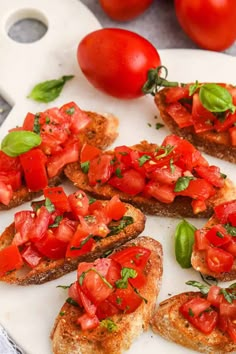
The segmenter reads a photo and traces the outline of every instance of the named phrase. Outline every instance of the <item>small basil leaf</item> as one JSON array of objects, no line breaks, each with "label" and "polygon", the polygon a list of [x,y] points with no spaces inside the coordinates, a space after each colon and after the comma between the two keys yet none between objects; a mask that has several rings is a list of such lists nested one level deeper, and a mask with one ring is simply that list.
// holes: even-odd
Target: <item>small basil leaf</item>
[{"label": "small basil leaf", "polygon": [[196,84],[190,85],[189,90],[189,95],[192,96],[197,90],[201,85],[200,86],[197,80],[195,83]]},{"label": "small basil leaf", "polygon": [[232,96],[225,88],[213,83],[208,83],[210,84],[206,84],[202,85],[199,91],[199,97],[202,104],[206,109],[212,112],[223,112],[227,110],[231,110],[234,113],[236,108],[233,103]]},{"label": "small basil leaf", "polygon": [[197,281],[187,281],[186,284],[189,285],[193,286],[198,288],[203,295],[207,295],[209,291],[210,287],[210,286],[203,284]]},{"label": "small basil leaf", "polygon": [[11,157],[15,157],[24,153],[41,144],[41,137],[33,132],[21,130],[18,131],[13,131],[6,135],[2,141],[1,146],[1,150],[6,154]]},{"label": "small basil leaf", "polygon": [[185,176],[186,177],[179,177],[175,185],[174,192],[179,192],[185,190],[189,185],[191,179],[192,181],[193,177],[189,177]]},{"label": "small basil leaf", "polygon": [[53,80],[48,80],[40,83],[35,86],[27,97],[32,99],[36,101],[47,103],[52,101],[56,99],[60,94],[66,82],[74,77],[73,75],[68,75],[70,76],[62,76],[61,78]]},{"label": "small basil leaf", "polygon": [[142,156],[138,159],[139,165],[141,168],[145,163],[146,162],[151,159],[151,156],[147,155],[144,155]]},{"label": "small basil leaf", "polygon": [[175,237],[175,256],[177,261],[182,268],[191,268],[191,261],[192,249],[194,242],[194,235],[196,228],[185,220],[182,220],[177,226],[175,232],[174,239]]}]

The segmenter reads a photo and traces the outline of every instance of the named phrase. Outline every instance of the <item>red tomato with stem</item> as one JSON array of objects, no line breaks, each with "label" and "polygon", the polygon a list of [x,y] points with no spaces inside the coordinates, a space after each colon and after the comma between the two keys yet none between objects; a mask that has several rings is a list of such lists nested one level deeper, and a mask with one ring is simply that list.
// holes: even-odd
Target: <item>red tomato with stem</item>
[{"label": "red tomato with stem", "polygon": [[199,46],[208,50],[223,51],[233,44],[236,38],[236,4],[235,0],[191,0],[175,0],[175,9],[177,18],[182,28],[189,37]]},{"label": "red tomato with stem", "polygon": [[118,21],[125,21],[130,20],[140,15],[141,14],[152,4],[153,0],[131,0],[127,1],[115,0],[99,0],[99,2],[102,8],[107,15],[112,19]]},{"label": "red tomato with stem", "polygon": [[82,71],[90,83],[98,89],[114,97],[126,99],[136,98],[143,95],[142,88],[147,79],[148,70],[160,66],[161,62],[160,57],[155,47],[147,40],[134,32],[123,29],[111,28],[104,28],[90,33],[82,39],[78,46],[77,53],[78,63]]}]

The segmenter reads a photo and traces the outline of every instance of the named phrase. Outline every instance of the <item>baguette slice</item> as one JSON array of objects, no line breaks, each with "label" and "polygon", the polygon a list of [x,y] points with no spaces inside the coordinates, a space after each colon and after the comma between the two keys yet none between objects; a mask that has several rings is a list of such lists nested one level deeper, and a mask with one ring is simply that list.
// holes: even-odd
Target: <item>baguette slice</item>
[{"label": "baguette slice", "polygon": [[[107,184],[99,184],[91,187],[88,182],[87,174],[83,173],[79,163],[75,162],[67,165],[64,171],[69,180],[71,180],[77,188],[81,189],[97,198],[104,199],[109,199],[117,193],[122,201],[130,203],[136,207],[141,209],[146,214],[163,216],[174,217],[210,217],[213,213],[213,207],[216,205],[228,200],[235,199],[236,195],[236,189],[233,183],[227,178],[223,187],[219,189],[214,196],[207,200],[207,209],[199,214],[194,214],[191,205],[191,198],[180,196],[176,197],[174,201],[170,204],[163,203],[154,198],[147,198],[141,195],[132,196],[122,192]],[[142,141],[141,143],[134,146],[132,148],[143,152],[154,151],[158,146],[155,144],[148,143],[147,141]]]},{"label": "baguette slice", "polygon": [[[235,280],[236,278],[236,259],[235,257],[234,262],[232,268],[229,272],[225,272],[217,273],[210,270],[207,265],[206,258],[206,251],[200,251],[196,249],[197,248],[193,246],[193,250],[191,258],[191,263],[193,268],[199,272],[205,275],[211,276],[220,281],[228,281]],[[219,224],[219,221],[215,215],[213,215],[208,221],[205,225],[204,228],[209,228],[213,226],[214,225]]]},{"label": "baguette slice", "polygon": [[[103,115],[93,112],[86,112],[91,119],[91,123],[79,134],[78,133],[78,138],[82,143],[86,142],[97,147],[101,149],[105,149],[114,142],[118,135],[117,129],[119,124],[117,118],[111,114],[103,114]],[[34,192],[30,191],[26,186],[21,186],[21,188],[14,192],[13,191],[13,196],[9,204],[7,205],[0,203],[0,210],[7,210],[20,205],[25,202],[30,201],[39,196],[42,195],[42,191]],[[49,187],[56,186],[62,183],[65,178],[63,170],[61,174],[49,180]]]},{"label": "baguette slice", "polygon": [[[130,216],[133,218],[134,222],[128,225],[117,234],[108,237],[102,238],[97,242],[90,252],[87,253],[76,258],[65,258],[57,260],[51,260],[45,257],[34,269],[26,268],[18,270],[14,270],[1,277],[0,280],[8,283],[21,285],[40,284],[56,279],[72,271],[77,269],[78,263],[83,261],[90,262],[99,257],[101,257],[109,251],[135,238],[144,230],[145,222],[145,216],[140,210],[135,208],[131,205],[127,204],[126,206],[127,210],[124,216]],[[13,238],[15,233],[14,223],[13,223],[7,227],[0,238],[0,250],[11,244]]]},{"label": "baguette slice", "polygon": [[171,132],[186,139],[190,142],[201,151],[218,158],[234,163],[236,163],[236,146],[232,146],[229,141],[228,131],[224,133],[225,137],[224,141],[227,140],[227,144],[221,142],[217,137],[218,134],[212,131],[205,132],[196,134],[193,126],[181,128],[180,129],[178,125],[166,111],[167,104],[165,98],[166,93],[170,89],[164,88],[158,92],[155,96],[155,103],[159,111],[161,117],[164,122]]},{"label": "baguette slice", "polygon": [[151,250],[151,254],[145,269],[147,277],[147,283],[140,291],[142,296],[147,300],[147,304],[143,301],[139,307],[132,313],[112,316],[111,319],[118,325],[118,329],[110,333],[105,329],[98,327],[90,331],[86,331],[82,332],[76,323],[76,320],[81,313],[81,308],[65,303],[59,313],[64,313],[63,317],[58,314],[51,335],[53,351],[54,354],[112,354],[118,354],[129,349],[134,339],[149,328],[149,322],[153,314],[157,297],[160,289],[162,274],[162,247],[159,242],[151,238],[143,236],[138,238],[134,241],[128,243],[121,248],[128,247],[133,244],[147,248]]},{"label": "baguette slice", "polygon": [[154,316],[151,321],[152,330],[166,339],[174,342],[190,349],[203,353],[208,353],[217,354],[229,352],[236,350],[236,345],[227,334],[223,334],[219,329],[215,329],[210,335],[206,335],[199,331],[194,327],[180,314],[179,309],[182,304],[201,294],[200,292],[186,292],[174,296],[160,303]]}]

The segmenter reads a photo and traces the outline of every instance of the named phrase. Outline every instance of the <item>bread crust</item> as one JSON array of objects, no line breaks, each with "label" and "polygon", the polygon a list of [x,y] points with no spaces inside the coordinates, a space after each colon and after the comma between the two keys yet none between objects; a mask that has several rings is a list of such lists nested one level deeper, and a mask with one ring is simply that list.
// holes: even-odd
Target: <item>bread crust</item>
[{"label": "bread crust", "polygon": [[[78,139],[82,144],[86,142],[101,149],[105,149],[114,142],[118,135],[118,119],[114,115],[110,114],[104,114],[102,115],[94,112],[86,111],[86,112],[91,119],[91,123],[78,135]],[[24,185],[16,191],[14,191],[12,199],[8,205],[0,204],[0,210],[8,210],[21,204],[32,200],[37,197],[42,196],[42,191],[34,192],[31,191]],[[65,177],[63,171],[59,175],[49,180],[49,185],[50,187],[59,185],[64,181]]]},{"label": "bread crust", "polygon": [[222,354],[236,350],[236,346],[227,334],[222,332],[218,329],[215,329],[210,335],[206,335],[199,331],[194,327],[183,317],[179,311],[180,306],[192,298],[202,296],[200,292],[186,292],[174,296],[160,303],[151,321],[151,325],[153,332],[160,335],[166,339],[174,342],[190,349],[203,353]]},{"label": "bread crust", "polygon": [[[131,205],[126,204],[126,210],[125,216],[129,216],[133,217],[134,221],[132,224],[128,225],[118,234],[103,238],[96,242],[91,251],[85,254],[75,258],[71,258],[55,260],[51,260],[45,257],[45,259],[39,263],[39,265],[32,269],[25,267],[17,271],[15,270],[1,277],[0,280],[8,283],[21,285],[40,284],[56,279],[72,271],[76,270],[79,263],[83,261],[90,262],[103,255],[107,252],[135,238],[144,230],[146,218],[142,212]],[[11,244],[15,231],[14,223],[13,223],[7,227],[0,238],[0,250]]]},{"label": "bread crust", "polygon": [[229,144],[227,146],[218,140],[217,139],[216,134],[212,132],[208,132],[209,140],[206,136],[206,134],[202,133],[196,134],[192,126],[183,128],[179,128],[177,124],[166,111],[166,107],[165,96],[169,88],[164,88],[158,92],[155,96],[155,103],[159,111],[161,117],[164,122],[170,130],[173,133],[186,139],[201,151],[202,151],[212,156],[234,163],[236,163],[236,145],[235,147]]},{"label": "bread crust", "polygon": [[[116,194],[118,194],[121,200],[125,202],[130,203],[141,210],[146,214],[173,217],[186,217],[209,218],[213,213],[213,207],[216,205],[228,200],[236,198],[236,189],[232,182],[227,178],[223,187],[217,190],[216,194],[214,196],[207,200],[207,209],[204,211],[197,214],[193,213],[191,205],[191,198],[181,196],[177,196],[174,201],[170,204],[163,203],[154,198],[146,198],[140,195],[132,196],[122,192],[107,184],[102,185],[98,184],[91,187],[88,182],[88,177],[82,171],[79,163],[75,162],[66,166],[64,172],[68,179],[72,181],[76,187],[85,191],[97,198],[105,199],[109,199]],[[151,144],[146,141],[142,141],[141,143],[134,146],[132,148],[142,151],[153,151],[157,148],[157,144]]]},{"label": "bread crust", "polygon": [[138,238],[134,241],[127,243],[122,249],[134,244],[145,247],[151,250],[151,255],[146,266],[145,271],[147,278],[147,283],[140,291],[141,295],[147,300],[147,304],[143,301],[136,311],[132,313],[112,316],[111,319],[118,325],[118,329],[113,332],[109,332],[105,329],[98,327],[90,331],[81,331],[79,327],[76,323],[76,320],[81,313],[81,308],[65,303],[60,311],[64,316],[58,315],[55,322],[51,335],[53,352],[55,354],[112,354],[119,354],[129,349],[134,339],[149,328],[149,322],[154,312],[156,300],[159,292],[163,269],[162,268],[162,260],[163,256],[161,243],[151,238],[143,236]]}]

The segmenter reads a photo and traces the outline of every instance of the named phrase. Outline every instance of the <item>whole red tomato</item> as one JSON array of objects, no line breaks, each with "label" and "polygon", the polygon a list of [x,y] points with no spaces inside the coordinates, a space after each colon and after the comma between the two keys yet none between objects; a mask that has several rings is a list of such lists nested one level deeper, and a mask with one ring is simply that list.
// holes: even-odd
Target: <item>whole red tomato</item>
[{"label": "whole red tomato", "polygon": [[231,46],[236,38],[236,0],[175,0],[175,9],[177,18],[181,26],[188,36],[198,45],[203,48],[210,50],[221,51],[226,49]]},{"label": "whole red tomato", "polygon": [[160,58],[158,53],[154,46],[147,40],[141,36],[133,32],[122,29],[105,28],[92,32],[84,37],[78,46],[77,53],[77,57],[80,68],[92,85],[110,95],[120,98],[135,98],[143,95],[142,88],[147,79],[147,73],[149,69],[158,67],[160,64]]},{"label": "whole red tomato", "polygon": [[142,13],[150,6],[153,1],[154,0],[99,0],[99,2],[104,11],[108,16],[114,20],[121,21],[125,21],[130,20],[138,16]]}]

